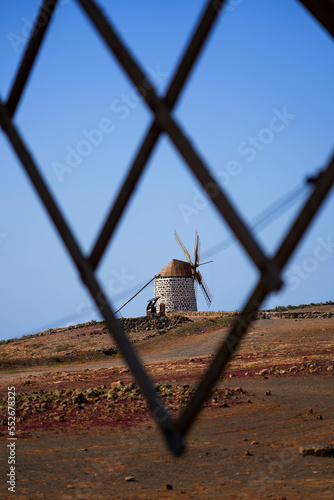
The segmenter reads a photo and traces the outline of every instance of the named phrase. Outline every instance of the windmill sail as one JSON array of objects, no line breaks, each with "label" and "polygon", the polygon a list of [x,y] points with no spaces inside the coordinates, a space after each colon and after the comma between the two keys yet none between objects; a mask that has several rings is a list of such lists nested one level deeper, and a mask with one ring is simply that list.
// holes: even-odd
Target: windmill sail
[{"label": "windmill sail", "polygon": [[189,254],[182,242],[175,229],[174,231],[174,235],[177,242],[184,253],[188,261],[191,265],[193,268],[193,264],[192,262]]},{"label": "windmill sail", "polygon": [[197,276],[197,280],[201,288],[205,299],[208,306],[209,307],[211,306],[212,298],[213,297],[212,294],[209,289],[200,272],[198,271],[196,272]]},{"label": "windmill sail", "polygon": [[203,278],[201,274],[197,269],[200,265],[200,248],[201,244],[200,241],[199,236],[196,229],[195,236],[194,261],[194,264],[192,261],[189,253],[186,249],[176,231],[174,230],[175,239],[179,245],[186,257],[191,267],[194,281],[195,289],[195,293],[197,297],[197,285],[200,286],[208,307],[210,308],[213,296]]},{"label": "windmill sail", "polygon": [[195,236],[195,248],[194,252],[195,260],[195,267],[198,267],[200,258],[200,243],[199,236],[196,229]]}]

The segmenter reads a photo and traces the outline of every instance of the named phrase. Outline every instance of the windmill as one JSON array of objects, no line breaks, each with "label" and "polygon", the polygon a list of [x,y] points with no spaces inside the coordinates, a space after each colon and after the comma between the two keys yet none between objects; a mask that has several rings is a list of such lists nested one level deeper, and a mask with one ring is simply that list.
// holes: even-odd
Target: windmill
[{"label": "windmill", "polygon": [[197,290],[198,284],[201,288],[208,307],[212,306],[211,305],[212,299],[212,295],[200,272],[197,268],[201,265],[206,264],[213,261],[210,261],[200,264],[200,249],[201,245],[199,237],[196,229],[195,234],[194,260],[193,263],[189,254],[176,231],[174,229],[174,235],[176,240],[186,257],[191,267],[195,288],[195,294],[197,298]]},{"label": "windmill", "polygon": [[212,299],[212,295],[198,268],[200,265],[200,239],[196,230],[195,237],[194,262],[192,261],[188,251],[187,251],[175,230],[174,232],[175,238],[187,258],[187,262],[174,259],[155,276],[154,291],[154,297],[159,297],[156,305],[158,313],[163,304],[166,312],[179,311],[197,311],[197,285],[201,288],[208,307],[210,307]]}]

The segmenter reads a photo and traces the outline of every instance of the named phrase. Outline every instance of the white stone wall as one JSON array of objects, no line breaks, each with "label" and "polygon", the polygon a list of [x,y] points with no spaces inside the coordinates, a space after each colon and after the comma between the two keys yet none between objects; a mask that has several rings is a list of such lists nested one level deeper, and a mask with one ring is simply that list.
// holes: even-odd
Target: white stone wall
[{"label": "white stone wall", "polygon": [[160,277],[155,279],[154,286],[154,297],[160,297],[156,304],[158,313],[160,310],[160,302],[165,303],[166,308],[166,312],[187,311],[197,311],[197,307],[194,286],[194,281],[192,277]]}]

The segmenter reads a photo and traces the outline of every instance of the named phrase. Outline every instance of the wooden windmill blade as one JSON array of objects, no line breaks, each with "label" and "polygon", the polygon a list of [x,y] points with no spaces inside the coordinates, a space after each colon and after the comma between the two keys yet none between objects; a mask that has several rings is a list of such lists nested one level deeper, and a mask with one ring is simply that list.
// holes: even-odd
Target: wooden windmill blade
[{"label": "wooden windmill blade", "polygon": [[198,281],[199,284],[201,288],[208,307],[210,307],[212,300],[213,296],[199,271],[196,271],[195,280]]},{"label": "wooden windmill blade", "polygon": [[188,261],[191,265],[193,268],[194,266],[194,264],[192,263],[190,255],[184,246],[181,240],[176,231],[175,229],[174,231],[174,235],[177,242],[184,253]]},{"label": "wooden windmill blade", "polygon": [[195,245],[194,254],[195,258],[194,263],[196,269],[199,265],[200,255],[200,247],[201,245],[199,237],[197,230],[195,232]]}]

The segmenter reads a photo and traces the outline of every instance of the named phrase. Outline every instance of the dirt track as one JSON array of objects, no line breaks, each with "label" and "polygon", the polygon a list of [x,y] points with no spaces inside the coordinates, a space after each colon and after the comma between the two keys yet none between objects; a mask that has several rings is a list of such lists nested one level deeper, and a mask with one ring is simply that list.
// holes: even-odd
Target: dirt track
[{"label": "dirt track", "polygon": [[[188,446],[183,456],[176,459],[169,454],[155,425],[149,418],[137,424],[134,416],[133,425],[113,427],[83,424],[73,428],[60,423],[57,431],[45,431],[40,428],[17,441],[18,477],[16,498],[106,499],[113,498],[225,498],[276,499],[333,498],[334,484],[334,459],[327,457],[302,457],[298,451],[300,446],[320,442],[333,443],[334,413],[334,371],[327,369],[334,364],[334,319],[311,319],[307,320],[261,320],[257,322],[218,384],[222,387],[235,388],[242,386],[245,393],[240,404],[228,403],[225,407],[214,404],[204,409],[188,437]],[[138,350],[147,364],[152,377],[171,380],[175,383],[196,383],[225,331],[219,331],[172,337],[166,336],[147,340],[137,345]],[[131,380],[131,374],[117,371],[123,360],[116,358],[83,366],[62,366],[63,373],[38,372],[40,376],[32,377],[29,370],[14,376],[30,377],[31,383],[28,389],[37,389],[40,385],[60,388],[79,383],[82,387],[92,387],[111,373],[118,379]],[[9,382],[27,390],[27,386],[21,386],[25,378]],[[263,376],[255,374],[275,366],[274,371]],[[9,383],[2,378],[2,391]],[[134,476],[134,481],[125,481],[126,476]],[[13,498],[3,490],[3,498]],[[5,435],[0,440],[5,444]]]},{"label": "dirt track", "polygon": [[[266,352],[272,360],[274,356],[279,356],[281,352],[285,354],[288,350],[291,362],[292,351],[296,353],[296,358],[302,359],[302,353],[312,354],[314,346],[319,350],[333,347],[333,329],[334,319],[326,319],[294,320],[285,319],[261,320],[256,321],[253,327],[242,343],[239,354],[253,354],[262,356]],[[171,360],[187,359],[194,357],[207,356],[214,353],[219,345],[227,334],[228,329],[217,330],[182,336],[175,335],[171,337],[167,335],[142,341],[135,345],[145,364],[156,363]],[[14,378],[18,378],[59,371],[77,371],[126,366],[125,362],[120,355],[105,361],[90,362],[77,364],[63,364],[59,367],[33,368],[28,368],[16,371]],[[2,380],[9,380],[13,378],[13,372],[4,372],[0,375]]]}]

